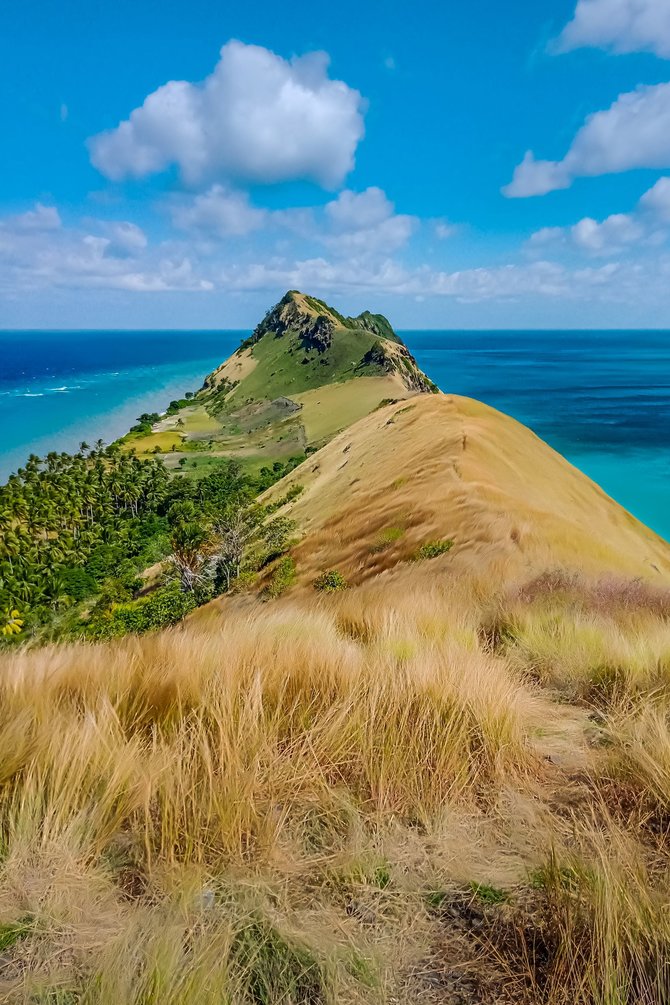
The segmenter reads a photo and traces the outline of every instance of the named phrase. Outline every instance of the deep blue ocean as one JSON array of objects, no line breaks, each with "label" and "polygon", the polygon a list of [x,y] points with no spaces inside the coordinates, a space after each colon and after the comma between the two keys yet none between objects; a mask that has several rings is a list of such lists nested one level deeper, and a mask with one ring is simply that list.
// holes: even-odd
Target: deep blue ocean
[{"label": "deep blue ocean", "polygon": [[[528,425],[649,526],[670,540],[670,331],[556,331],[534,332],[488,331],[409,331],[401,333],[421,366],[445,391],[474,396],[508,413]],[[235,349],[247,332],[4,332],[0,333],[0,480],[21,465],[29,453],[74,449],[83,438],[90,442],[100,437],[108,442],[123,433],[140,412],[162,410],[171,399],[198,388],[204,376]]]}]

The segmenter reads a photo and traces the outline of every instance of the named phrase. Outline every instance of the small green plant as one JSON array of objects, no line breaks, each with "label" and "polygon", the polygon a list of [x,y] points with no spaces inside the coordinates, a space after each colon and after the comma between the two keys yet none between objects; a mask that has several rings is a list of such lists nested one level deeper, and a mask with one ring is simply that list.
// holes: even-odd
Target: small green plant
[{"label": "small green plant", "polygon": [[472,881],[469,885],[472,892],[479,900],[486,904],[493,905],[505,902],[508,898],[508,894],[503,890],[488,884],[484,884]]},{"label": "small green plant", "polygon": [[388,527],[379,532],[376,539],[370,547],[371,554],[378,554],[388,549],[404,535],[404,528],[400,527]]},{"label": "small green plant", "polygon": [[33,927],[32,919],[28,916],[18,921],[0,926],[0,952],[9,949],[16,943],[27,936],[32,931]]},{"label": "small green plant", "polygon": [[450,894],[445,891],[430,891],[425,894],[425,901],[432,910],[438,911],[442,908],[444,904],[448,902],[450,898]]},{"label": "small green plant", "polygon": [[314,581],[314,587],[318,592],[331,593],[346,589],[348,584],[343,575],[338,570],[330,570],[325,572]]},{"label": "small green plant", "polygon": [[449,552],[453,546],[454,542],[448,539],[425,542],[416,552],[413,557],[414,561],[419,561],[433,559]]},{"label": "small green plant", "polygon": [[291,1002],[297,1005],[315,1005],[323,1000],[323,974],[318,962],[307,948],[290,942],[263,918],[254,918],[238,931],[234,938],[232,946],[232,968],[243,989],[243,1001],[259,1005],[271,1005],[278,1002]]},{"label": "small green plant", "polygon": [[296,564],[292,557],[288,555],[279,560],[272,573],[271,579],[265,591],[267,596],[271,599],[276,599],[290,587],[294,584],[296,577]]}]

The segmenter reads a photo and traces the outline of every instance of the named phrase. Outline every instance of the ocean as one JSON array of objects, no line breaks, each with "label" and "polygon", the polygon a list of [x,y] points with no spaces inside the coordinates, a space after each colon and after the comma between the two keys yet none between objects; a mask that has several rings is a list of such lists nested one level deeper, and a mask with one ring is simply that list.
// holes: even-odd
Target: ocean
[{"label": "ocean", "polygon": [[[478,398],[524,422],[644,522],[670,541],[670,332],[648,331],[407,331],[401,333],[422,368],[445,390]],[[110,331],[100,332],[4,332],[0,332],[0,480],[21,465],[30,453],[76,449],[80,441],[111,440],[125,432],[140,412],[162,410],[170,400],[199,387],[203,377],[235,349],[247,331],[201,332]]]}]

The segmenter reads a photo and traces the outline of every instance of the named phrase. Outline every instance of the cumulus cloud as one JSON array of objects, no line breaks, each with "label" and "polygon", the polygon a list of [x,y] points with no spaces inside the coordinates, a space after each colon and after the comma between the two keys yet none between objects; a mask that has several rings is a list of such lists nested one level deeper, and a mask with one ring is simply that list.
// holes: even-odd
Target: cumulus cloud
[{"label": "cumulus cloud", "polygon": [[46,208],[38,204],[34,209],[22,215],[0,219],[0,287],[11,293],[47,288],[83,288],[114,289],[141,292],[180,290],[209,290],[213,283],[198,273],[188,255],[179,249],[169,252],[162,248],[151,248],[145,234],[136,224],[126,221],[89,220],[73,226],[62,226],[56,210],[46,214]]},{"label": "cumulus cloud", "polygon": [[564,29],[556,43],[557,50],[563,52],[586,46],[606,48],[618,53],[629,53],[639,51],[650,51],[663,58],[670,58],[670,5],[664,0],[579,0],[573,18]]},{"label": "cumulus cloud", "polygon": [[653,86],[640,86],[635,91],[621,94],[609,109],[593,113],[578,132],[566,156],[559,162],[536,160],[532,152],[528,152],[523,161],[515,170],[512,182],[502,190],[509,197],[525,197],[544,194],[554,190],[569,187],[575,177],[616,173],[638,168],[664,168],[670,166],[670,82]]},{"label": "cumulus cloud", "polygon": [[[540,261],[525,265],[511,264],[446,272],[423,266],[410,269],[391,259],[376,262],[342,261],[332,262],[320,257],[291,262],[277,261],[231,266],[222,270],[217,280],[221,287],[233,291],[275,291],[280,288],[316,289],[342,295],[366,291],[390,293],[403,296],[452,298],[464,303],[517,300],[523,298],[554,298],[591,301],[595,298],[607,302],[633,302],[640,291],[642,272],[637,266],[611,263],[596,267],[572,269],[551,261]],[[649,290],[658,296],[664,296],[669,263],[665,260],[658,263],[653,273],[648,271],[643,274]]]},{"label": "cumulus cloud", "polygon": [[418,219],[409,215],[395,214],[395,207],[382,190],[376,187],[370,187],[361,193],[345,190],[325,206],[325,215],[330,231],[322,236],[323,242],[341,254],[383,252],[387,254],[404,246],[418,226]]},{"label": "cumulus cloud", "polygon": [[180,230],[208,239],[244,236],[261,229],[267,239],[285,240],[297,236],[303,243],[327,246],[337,254],[356,255],[386,255],[403,247],[419,226],[418,218],[395,212],[395,206],[380,188],[371,187],[360,193],[347,189],[321,207],[316,206],[270,210],[254,206],[247,193],[216,184],[204,193],[193,196],[180,196],[170,202],[169,209],[174,223]]},{"label": "cumulus cloud", "polygon": [[558,243],[571,246],[578,250],[598,255],[618,252],[627,245],[637,242],[644,235],[644,229],[634,217],[628,214],[612,214],[601,222],[587,216],[570,227],[554,227],[542,228],[531,236],[530,244],[535,247]]},{"label": "cumulus cloud", "polygon": [[295,179],[310,179],[327,188],[338,186],[353,166],[356,148],[363,135],[364,102],[359,92],[328,76],[328,56],[320,51],[287,60],[262,47],[232,41],[223,46],[215,70],[202,82],[170,81],[157,89],[117,127],[89,140],[92,163],[105,175],[114,180],[160,173],[175,164],[188,184],[197,185],[215,180],[233,179],[251,183],[272,183]]},{"label": "cumulus cloud", "polygon": [[38,202],[33,209],[7,219],[2,225],[22,231],[49,231],[59,229],[62,224],[61,217],[56,207],[46,206]]},{"label": "cumulus cloud", "polygon": [[261,227],[268,218],[267,212],[253,206],[246,193],[228,189],[218,184],[211,187],[207,192],[200,194],[189,200],[179,200],[172,205],[172,215],[174,223],[182,230],[198,232],[207,235],[221,237],[232,236],[244,236]]},{"label": "cumulus cloud", "polygon": [[550,245],[561,245],[594,255],[611,255],[620,253],[625,247],[642,242],[656,246],[666,240],[670,223],[670,178],[663,177],[642,196],[632,212],[613,214],[601,221],[586,217],[569,227],[544,227],[532,235],[529,242],[531,248],[544,248]]}]

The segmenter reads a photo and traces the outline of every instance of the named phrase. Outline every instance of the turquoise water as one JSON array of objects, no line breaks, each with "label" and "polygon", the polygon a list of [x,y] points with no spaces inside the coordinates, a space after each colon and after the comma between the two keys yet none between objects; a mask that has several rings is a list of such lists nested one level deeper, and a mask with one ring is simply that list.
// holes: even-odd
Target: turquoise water
[{"label": "turquoise water", "polygon": [[[670,540],[670,332],[459,332],[411,331],[402,334],[421,365],[443,390],[477,397],[517,418],[553,445],[643,521]],[[28,454],[76,448],[81,439],[109,441],[122,434],[140,412],[162,410],[170,400],[198,387],[204,376],[235,349],[247,332],[0,332],[0,479],[24,462]]]}]

